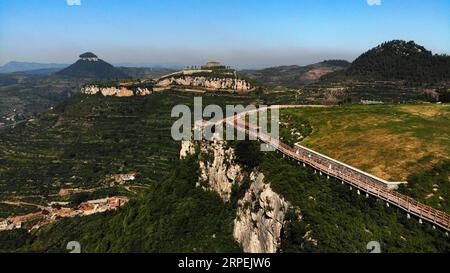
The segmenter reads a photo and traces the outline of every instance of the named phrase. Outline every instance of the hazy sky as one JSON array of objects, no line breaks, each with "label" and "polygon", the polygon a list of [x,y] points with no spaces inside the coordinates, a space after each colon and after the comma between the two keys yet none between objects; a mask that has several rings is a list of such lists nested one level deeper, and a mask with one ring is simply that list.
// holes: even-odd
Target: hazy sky
[{"label": "hazy sky", "polygon": [[23,61],[73,63],[81,52],[92,51],[106,61],[114,63],[167,63],[183,65],[200,64],[210,60],[216,60],[240,68],[250,68],[290,64],[306,64],[332,58],[343,58],[351,61],[361,53],[384,41],[394,39],[413,40],[436,53],[450,53],[450,0],[208,0],[0,0],[0,65],[12,60]]}]

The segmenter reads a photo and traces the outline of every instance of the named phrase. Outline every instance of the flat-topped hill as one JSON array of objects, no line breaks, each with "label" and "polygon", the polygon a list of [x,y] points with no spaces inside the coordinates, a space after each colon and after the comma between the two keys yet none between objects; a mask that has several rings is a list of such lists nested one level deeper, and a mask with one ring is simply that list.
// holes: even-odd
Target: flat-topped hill
[{"label": "flat-topped hill", "polygon": [[245,92],[254,91],[256,87],[250,80],[239,74],[236,70],[224,67],[219,67],[209,68],[204,66],[200,69],[188,69],[176,72],[162,77],[156,82],[155,87],[165,89],[169,89],[173,87],[184,88],[191,88],[209,91],[230,91]]}]

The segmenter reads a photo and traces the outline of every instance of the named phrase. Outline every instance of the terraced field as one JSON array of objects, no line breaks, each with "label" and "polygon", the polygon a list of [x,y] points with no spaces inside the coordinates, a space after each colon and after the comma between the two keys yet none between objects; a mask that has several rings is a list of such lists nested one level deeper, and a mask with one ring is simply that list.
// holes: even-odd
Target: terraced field
[{"label": "terraced field", "polygon": [[[194,95],[182,93],[166,93],[143,97],[120,98],[82,95],[78,95],[68,102],[43,115],[38,118],[19,125],[16,128],[4,131],[0,136],[0,200],[19,196],[35,203],[52,200],[61,188],[89,188],[108,187],[111,180],[111,174],[137,172],[141,175],[132,185],[144,185],[160,181],[172,168],[173,162],[178,159],[179,143],[170,138],[170,129],[175,118],[171,118],[170,111],[174,105],[182,103],[188,105],[192,104]],[[237,96],[224,96],[219,100],[212,97],[204,96],[205,105],[209,100],[238,103],[250,99]]]}]

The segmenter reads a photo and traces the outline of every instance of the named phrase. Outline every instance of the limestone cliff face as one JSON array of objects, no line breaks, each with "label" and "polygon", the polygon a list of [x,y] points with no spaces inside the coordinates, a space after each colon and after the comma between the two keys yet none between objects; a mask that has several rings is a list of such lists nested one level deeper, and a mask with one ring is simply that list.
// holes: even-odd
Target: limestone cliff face
[{"label": "limestone cliff face", "polygon": [[[225,143],[221,141],[209,142],[211,143],[204,142],[200,142],[200,157],[199,162],[200,176],[197,185],[202,187],[205,189],[211,189],[218,193],[221,198],[226,202],[230,200],[233,183],[241,184],[243,180],[244,176],[241,168],[238,164],[234,163],[235,157],[233,149],[225,147]],[[189,154],[195,153],[195,144],[190,141],[183,141],[180,156],[182,158]]]},{"label": "limestone cliff face", "polygon": [[281,243],[281,233],[285,220],[285,215],[289,208],[289,203],[272,190],[270,184],[264,182],[264,174],[257,172],[252,172],[250,175],[251,184],[249,188],[242,199],[238,201],[238,207],[236,217],[234,221],[234,237],[242,246],[245,252],[254,253],[275,253],[278,249]]},{"label": "limestone cliff face", "polygon": [[158,87],[169,87],[175,85],[204,88],[211,90],[234,90],[242,92],[252,91],[255,88],[251,84],[246,81],[242,79],[228,77],[222,78],[212,78],[201,76],[185,75],[180,77],[174,77],[174,76],[161,79],[156,85]]},{"label": "limestone cliff face", "polygon": [[184,140],[181,142],[180,159],[184,159],[185,158],[189,155],[191,155],[195,153],[195,143],[192,141]]},{"label": "limestone cliff face", "polygon": [[190,154],[194,154],[197,146],[199,149],[199,164],[200,174],[197,185],[202,187],[206,190],[215,190],[225,202],[229,202],[231,195],[233,185],[237,183],[239,186],[243,186],[244,179],[249,178],[250,184],[243,197],[238,201],[233,235],[237,242],[239,242],[245,252],[254,253],[273,253],[277,251],[281,242],[281,235],[282,228],[285,223],[285,215],[289,208],[289,203],[271,189],[270,183],[265,183],[263,174],[255,171],[249,174],[245,173],[241,167],[235,161],[234,149],[226,146],[226,142],[203,142],[183,141],[181,146],[180,157],[183,158]]},{"label": "limestone cliff face", "polygon": [[100,93],[104,96],[130,97],[135,95],[142,96],[148,95],[152,93],[152,91],[146,88],[140,88],[138,87],[135,91],[131,90],[124,87],[100,87],[93,85],[89,85],[91,86],[86,86],[81,89],[81,92],[85,94],[96,95],[94,94]]}]

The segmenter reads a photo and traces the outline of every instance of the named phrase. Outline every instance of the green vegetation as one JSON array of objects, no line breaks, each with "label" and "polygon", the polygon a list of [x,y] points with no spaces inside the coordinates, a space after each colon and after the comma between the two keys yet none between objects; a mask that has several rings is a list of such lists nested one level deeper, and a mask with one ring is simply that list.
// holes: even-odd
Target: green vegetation
[{"label": "green vegetation", "polygon": [[296,88],[317,81],[322,76],[335,71],[339,71],[345,69],[351,64],[346,61],[342,60],[329,60],[305,66],[292,65],[290,66],[283,66],[267,68],[259,70],[245,70],[241,71],[242,74],[266,87],[273,88],[277,87]]},{"label": "green vegetation", "polygon": [[[170,136],[170,127],[175,119],[170,117],[171,107],[178,104],[193,105],[193,94],[177,92],[166,92],[149,96],[124,98],[78,95],[35,120],[5,131],[0,137],[0,189],[3,199],[10,199],[17,195],[25,196],[24,200],[37,203],[52,200],[60,188],[82,188],[95,189],[93,193],[72,195],[69,200],[74,205],[89,198],[97,198],[123,191],[119,185],[111,186],[111,174],[138,171],[142,176],[126,185],[142,185],[147,188],[133,195],[129,203],[117,211],[83,217],[60,219],[57,223],[44,226],[31,234],[16,231],[0,233],[1,251],[42,252],[66,252],[67,241],[80,241],[83,252],[241,252],[231,236],[237,201],[250,185],[246,179],[241,187],[233,187],[230,204],[225,204],[216,193],[196,187],[198,172],[198,163],[194,157],[179,161],[178,156],[180,146]],[[415,219],[407,220],[404,213],[394,208],[386,208],[384,202],[360,196],[334,180],[315,175],[310,169],[301,167],[274,153],[260,154],[258,142],[230,142],[236,148],[237,160],[249,169],[255,167],[262,171],[274,190],[292,204],[300,208],[302,220],[298,221],[292,213],[288,214],[289,223],[283,231],[282,252],[310,251],[319,252],[365,252],[366,243],[373,240],[382,242],[382,252],[448,252],[450,242],[440,229],[433,230],[429,224],[419,225]],[[372,113],[385,114],[393,110],[383,110],[382,106],[352,106],[338,108],[286,110],[291,123],[296,126],[308,123],[303,132],[305,136],[310,133],[308,128],[312,128],[311,138],[317,131],[317,123],[303,113],[315,114],[319,122],[334,115],[340,120],[336,113],[348,114],[353,112],[361,118]],[[255,95],[203,94],[203,104],[247,104],[259,99]],[[407,105],[395,117],[415,117],[416,108]],[[413,127],[417,136],[426,135],[430,131]],[[397,123],[389,128],[402,132]],[[433,130],[446,120],[437,120]],[[420,108],[421,117],[424,113],[435,113]],[[445,115],[445,110],[437,116]]]},{"label": "green vegetation", "polygon": [[88,61],[80,59],[70,66],[59,71],[55,74],[63,77],[80,78],[103,79],[115,79],[126,78],[128,75],[124,73],[110,64],[100,59],[97,61]]},{"label": "green vegetation", "polygon": [[[259,169],[266,175],[266,180],[270,182],[274,191],[285,197],[291,204],[300,208],[302,218],[299,222],[291,211],[286,217],[290,222],[286,225],[282,242],[282,252],[366,252],[366,246],[369,241],[380,241],[382,252],[450,252],[450,240],[443,231],[438,229],[434,230],[430,224],[426,223],[420,225],[415,218],[407,219],[406,213],[394,207],[387,208],[384,202],[371,197],[367,198],[363,195],[358,195],[355,189],[350,190],[348,185],[342,185],[339,181],[314,174],[312,169],[302,167],[292,161],[282,159],[279,154],[271,153],[266,153]],[[309,231],[308,236],[304,236]]]},{"label": "green vegetation", "polygon": [[[82,218],[64,219],[57,224],[46,226],[34,235],[25,238],[28,243],[19,245],[16,251],[35,252],[64,252],[66,243],[75,239],[81,243],[83,252],[234,252],[239,250],[231,235],[235,209],[234,203],[243,192],[236,189],[232,196],[236,196],[230,204],[224,204],[217,194],[195,187],[198,169],[195,157],[191,157],[180,162],[169,177],[161,182],[153,184],[145,195],[132,201],[117,213],[101,214]],[[290,211],[287,216],[288,223],[284,229],[281,252],[366,252],[366,244],[370,241],[380,241],[383,252],[447,252],[450,248],[450,241],[440,229],[434,230],[428,222],[420,225],[415,218],[407,219],[404,212],[395,208],[387,208],[382,201],[360,195],[335,180],[315,175],[311,168],[303,168],[275,153],[265,153],[259,168],[266,176],[266,180],[271,182],[272,188],[283,196],[293,205],[301,209],[301,221]],[[7,238],[1,238],[7,244],[11,243]]]},{"label": "green vegetation", "polygon": [[241,71],[242,73],[266,86],[266,99],[267,103],[292,104],[296,103],[309,104],[329,104],[358,103],[362,100],[380,101],[388,103],[408,103],[420,101],[436,102],[440,100],[446,103],[448,95],[450,74],[450,57],[445,55],[432,55],[430,51],[412,42],[396,41],[390,41],[370,50],[359,57],[350,65],[342,61],[328,61],[303,67],[297,66],[285,66],[256,70]]},{"label": "green vegetation", "polygon": [[6,218],[10,216],[27,214],[39,211],[39,209],[33,206],[25,205],[20,205],[20,206],[9,204],[0,203],[0,219],[2,218]]},{"label": "green vegetation", "polygon": [[0,232],[0,253],[5,252],[11,252],[11,250],[17,249],[24,246],[29,245],[34,240],[34,236],[24,229],[14,229],[16,230],[12,230]]},{"label": "green vegetation", "polygon": [[408,179],[408,185],[402,185],[399,190],[404,193],[423,203],[437,208],[450,214],[450,201],[449,203],[450,193],[449,181],[450,173],[450,159],[437,165],[430,170],[425,171],[413,174]]},{"label": "green vegetation", "polygon": [[[86,79],[71,80],[66,78],[50,76],[46,77],[31,76],[23,73],[15,73],[11,74],[0,74],[0,123],[10,124],[22,120],[33,117],[40,113],[47,111],[52,107],[67,99],[79,91],[82,85],[87,82]],[[0,125],[0,130],[2,126]]]},{"label": "green vegetation", "polygon": [[203,190],[195,186],[198,174],[198,162],[192,157],[180,162],[170,176],[162,181],[151,185],[149,190],[140,198],[133,200],[117,213],[100,214],[81,218],[63,219],[57,224],[45,226],[38,231],[30,243],[16,250],[22,252],[66,252],[66,243],[73,240],[79,241],[83,252],[227,252],[240,252],[239,248],[232,238],[234,212],[229,205],[224,205],[219,196],[212,192]]},{"label": "green vegetation", "polygon": [[[110,80],[96,81],[91,78],[71,78],[59,76],[42,74],[42,75],[21,72],[5,74],[0,74],[0,130],[3,123],[7,125],[19,121],[33,117],[66,100],[75,94],[79,92],[82,86],[88,83],[92,83],[109,86],[114,86],[121,82],[140,82],[140,79],[146,79],[145,83],[140,83],[139,87],[151,87],[152,82],[147,78],[154,78],[171,73],[174,70],[166,69],[134,68],[128,68],[122,67],[118,69],[123,73],[135,79]],[[7,120],[7,118],[12,118],[15,120]],[[135,88],[134,85],[129,88]]]},{"label": "green vegetation", "polygon": [[[311,168],[304,168],[292,161],[282,158],[278,153],[265,153],[261,158],[260,164],[256,167],[266,175],[266,181],[270,182],[274,191],[280,194],[293,205],[300,209],[301,221],[291,209],[286,216],[288,222],[284,229],[281,250],[283,252],[367,252],[366,246],[369,241],[380,241],[383,253],[404,252],[448,252],[450,248],[450,240],[441,229],[433,229],[431,224],[425,223],[421,225],[416,218],[407,219],[405,212],[394,207],[387,208],[383,201],[372,197],[366,198],[363,194],[359,195],[355,189],[350,190],[348,185],[342,185],[339,181],[315,174]],[[259,145],[247,145],[245,141],[236,143],[235,147],[241,146],[244,154],[259,153]],[[241,189],[233,188],[231,205],[240,197],[248,186],[248,181],[245,181]]]},{"label": "green vegetation", "polygon": [[346,72],[348,76],[368,78],[376,80],[406,80],[411,83],[427,83],[443,81],[448,81],[450,78],[450,57],[445,55],[434,55],[423,47],[414,43],[413,41],[408,42],[397,40],[393,40],[382,44],[370,50],[363,54],[355,60]]},{"label": "green vegetation", "polygon": [[118,187],[107,187],[109,188],[104,188],[97,190],[93,192],[82,192],[73,194],[69,196],[68,197],[68,201],[70,202],[69,206],[73,208],[77,208],[81,203],[90,200],[98,199],[106,197],[118,196],[119,195],[124,194],[124,192],[121,192]]},{"label": "green vegetation", "polygon": [[312,128],[309,121],[307,119],[297,115],[294,118],[288,111],[281,111],[281,115],[280,117],[282,121],[279,128],[280,132],[280,137],[281,141],[293,147],[297,143],[301,141],[312,133]]},{"label": "green vegetation", "polygon": [[[171,108],[178,104],[184,104],[192,107],[194,95],[180,92],[166,92],[150,96],[122,98],[84,95],[80,94],[34,120],[19,125],[15,128],[6,130],[0,136],[0,200],[9,200],[18,196],[28,197],[24,201],[42,204],[45,200],[74,202],[64,197],[55,196],[61,188],[74,188],[93,189],[96,193],[89,193],[87,198],[100,198],[107,195],[112,182],[111,175],[120,173],[137,172],[141,174],[139,178],[128,185],[146,186],[159,181],[169,173],[179,156],[180,143],[173,140],[170,135],[170,129],[176,118],[171,118]],[[254,99],[248,96],[228,95],[216,95],[203,96],[204,104],[217,103],[223,106],[228,103],[235,104],[250,102]],[[8,206],[4,211],[0,205],[0,213],[9,213],[13,210]],[[127,192],[122,189],[121,194]],[[16,212],[21,211],[18,206]]]},{"label": "green vegetation", "polygon": [[259,165],[260,163],[261,157],[261,153],[259,150],[259,143],[255,141],[246,140],[244,141],[237,141],[235,147],[236,162],[241,165],[250,170]]},{"label": "green vegetation", "polygon": [[[60,188],[93,188],[108,185],[112,174],[139,171],[143,178],[137,182],[145,184],[160,180],[168,171],[170,164],[177,158],[179,145],[169,137],[172,119],[170,115],[170,99],[163,96],[123,99],[112,97],[77,95],[69,103],[65,103],[35,120],[19,125],[13,130],[7,130],[0,135],[0,189],[3,196],[20,194],[27,195],[56,194]],[[164,103],[168,108],[158,106]]]}]

